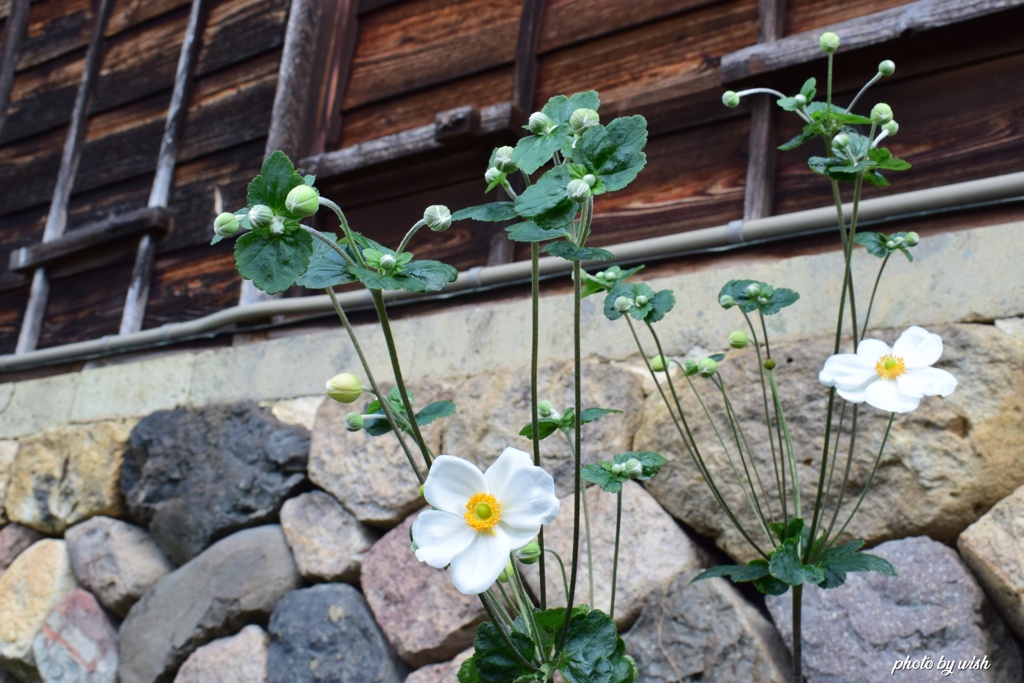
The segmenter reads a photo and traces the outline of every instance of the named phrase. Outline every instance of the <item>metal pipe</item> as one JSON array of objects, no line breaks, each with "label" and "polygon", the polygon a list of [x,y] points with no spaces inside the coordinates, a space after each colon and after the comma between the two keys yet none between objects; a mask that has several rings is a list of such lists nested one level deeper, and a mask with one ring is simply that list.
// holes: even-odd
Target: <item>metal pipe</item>
[{"label": "metal pipe", "polygon": [[[234,307],[190,321],[170,324],[125,335],[116,335],[23,353],[0,355],[0,374],[60,363],[104,357],[124,352],[160,347],[179,341],[208,337],[231,331],[230,326],[282,316],[333,314],[333,307],[327,294],[299,298],[267,300]],[[795,236],[834,228],[835,208],[830,206],[746,221],[734,221],[729,224],[636,241],[610,247],[618,262],[633,262],[664,258],[713,249],[732,248],[766,240]],[[860,223],[891,221],[921,214],[964,209],[992,203],[1024,198],[1024,172],[1004,175],[861,201]],[[459,273],[458,279],[439,294],[426,296],[399,292],[388,292],[387,300],[406,302],[449,297],[529,281],[531,265],[527,260],[488,267],[477,267]],[[349,311],[372,309],[373,303],[368,290],[339,293],[338,300]],[[548,257],[540,259],[540,272],[545,278],[568,272],[572,264],[559,258]]]}]

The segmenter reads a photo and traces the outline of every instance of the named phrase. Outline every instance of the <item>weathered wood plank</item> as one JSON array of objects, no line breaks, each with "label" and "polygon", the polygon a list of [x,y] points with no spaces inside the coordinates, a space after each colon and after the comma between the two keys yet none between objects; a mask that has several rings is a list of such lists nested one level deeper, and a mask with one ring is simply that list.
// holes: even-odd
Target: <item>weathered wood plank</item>
[{"label": "weathered wood plank", "polygon": [[4,22],[2,34],[2,48],[0,48],[0,132],[2,132],[6,118],[7,106],[13,81],[17,56],[26,28],[31,0],[18,0],[14,3],[13,12],[8,20]]},{"label": "weathered wood plank", "polygon": [[131,268],[130,264],[118,264],[93,271],[53,280],[50,300],[39,338],[39,348],[45,348],[83,339],[98,339],[104,336],[116,334],[121,316],[121,307],[119,303],[127,286]]},{"label": "weathered wood plank", "polygon": [[519,110],[520,114],[527,116],[533,112],[538,65],[537,53],[546,0],[524,0],[521,14],[516,49],[514,74],[510,102]]},{"label": "weathered wood plank", "polygon": [[788,0],[785,14],[784,35],[791,35],[828,27],[836,23],[852,19],[913,2],[915,0]]},{"label": "weathered wood plank", "polygon": [[362,16],[358,48],[354,57],[351,76],[342,106],[343,111],[409,91],[437,84],[513,62],[522,0],[411,0]]},{"label": "weathered wood plank", "polygon": [[143,327],[147,328],[194,319],[237,305],[240,281],[235,269],[232,244],[226,241],[214,246],[204,245],[171,253],[155,262],[149,302]]},{"label": "weathered wood plank", "polygon": [[[874,14],[833,24],[828,28],[842,36],[840,53],[889,42],[905,35],[937,29],[1022,6],[1024,0],[918,0],[906,5],[880,11]],[[722,83],[730,83],[755,75],[773,72],[821,58],[817,32],[811,31],[762,45],[754,45],[722,56]]]},{"label": "weathered wood plank", "polygon": [[146,207],[130,213],[112,216],[104,220],[83,226],[60,237],[31,246],[19,248],[10,254],[8,266],[10,270],[23,272],[50,265],[66,258],[82,254],[89,249],[136,236],[140,233],[156,230],[165,230],[170,225],[170,212],[165,208]]},{"label": "weathered wood plank", "polygon": [[[759,97],[751,105],[751,121],[748,147],[749,155],[745,191],[743,219],[748,220],[760,218],[771,214],[774,200],[776,119],[778,114],[774,102],[768,97]],[[785,0],[759,0],[758,43],[778,40],[783,34],[783,22],[785,15]]]}]

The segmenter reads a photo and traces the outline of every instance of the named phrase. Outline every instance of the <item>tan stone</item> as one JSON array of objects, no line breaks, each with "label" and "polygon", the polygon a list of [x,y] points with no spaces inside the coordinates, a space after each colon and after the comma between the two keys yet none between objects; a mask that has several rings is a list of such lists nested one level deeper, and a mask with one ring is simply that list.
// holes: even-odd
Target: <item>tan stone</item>
[{"label": "tan stone", "polygon": [[36,543],[17,557],[0,579],[0,666],[5,666],[26,682],[33,683],[42,680],[36,670],[32,647],[33,641],[42,628],[50,612],[61,599],[77,587],[65,543],[61,540],[46,539]]},{"label": "tan stone", "polygon": [[406,678],[404,683],[450,683],[457,680],[457,675],[463,661],[470,658],[473,654],[473,649],[464,651],[449,661],[425,666],[409,674]]},{"label": "tan stone", "polygon": [[[1024,382],[1024,343],[988,325],[956,325],[929,329],[943,337],[945,348],[938,366],[951,372],[960,380],[956,392],[947,399],[925,398],[917,410],[896,417],[872,487],[845,535],[876,543],[889,538],[923,534],[950,543],[980,514],[1024,482],[1020,454],[1024,449],[1024,430],[1019,426],[1024,400],[1018,389]],[[753,552],[723,515],[685,449],[657,393],[649,396],[634,448],[659,452],[669,461],[658,477],[647,484],[647,489],[676,517],[712,539],[735,559],[751,560]],[[798,344],[772,345],[784,408],[794,442],[805,517],[809,519],[818,480],[827,392],[816,377],[833,344],[824,339]],[[762,483],[774,501],[776,487],[763,418],[763,402],[752,350],[732,353],[718,366],[762,474]],[[723,495],[759,544],[767,546],[766,536],[758,531],[740,487],[687,384],[677,385],[693,434]],[[859,409],[857,447],[838,525],[842,524],[867,480],[889,416],[865,404]],[[826,521],[831,518],[846,464],[847,440],[842,439],[834,483],[827,499]],[[718,404],[707,380],[696,384],[713,409]],[[903,330],[885,330],[870,336],[892,343]],[[845,426],[852,420],[848,404]],[[837,416],[843,402],[837,398]]]},{"label": "tan stone", "polygon": [[119,478],[123,455],[132,424],[124,421],[111,421],[64,427],[27,438],[22,441],[12,467],[6,505],[10,519],[48,533],[60,533],[70,525],[96,515],[119,516],[123,511],[123,500],[119,485]]},{"label": "tan stone", "polygon": [[280,511],[281,526],[298,568],[303,577],[311,581],[345,581],[354,583],[358,580],[361,562],[378,535],[360,522],[328,493],[321,491],[312,491],[286,501]]},{"label": "tan stone", "polygon": [[[634,482],[625,482],[622,493],[623,503],[616,588],[615,618],[620,627],[628,626],[636,619],[648,594],[662,588],[681,572],[703,566],[704,562],[699,550],[674,521],[642,487]],[[610,609],[612,568],[614,551],[616,508],[616,496],[592,485],[587,491],[593,563],[594,597],[590,599],[588,561],[585,520],[581,509],[579,564],[575,602],[588,604],[607,613]],[[573,495],[561,497],[561,509],[555,520],[544,529],[545,546],[556,551],[565,563],[567,574],[571,569],[573,514]],[[547,601],[549,606],[564,606],[566,598],[562,576],[557,563],[549,555],[546,562]],[[524,578],[534,595],[539,595],[539,565],[524,567]]]},{"label": "tan stone", "polygon": [[[370,396],[348,406],[332,400],[322,402],[312,431],[308,468],[309,479],[333,495],[361,522],[386,529],[394,526],[423,504],[419,491],[419,483],[410,466],[408,459],[393,433],[371,438],[365,431],[348,432],[345,425],[345,416],[348,412],[362,410],[370,403]],[[451,386],[432,382],[411,385],[409,389],[414,397],[414,410],[419,410],[433,401],[451,399],[453,392]],[[428,446],[435,454],[441,450],[441,435],[445,420],[438,420],[421,430]],[[404,436],[419,471],[424,472],[424,464],[415,442],[408,434]]]},{"label": "tan stone", "polygon": [[270,639],[267,633],[257,625],[247,625],[237,634],[231,637],[215,640],[197,649],[191,654],[178,671],[174,679],[174,683],[265,683],[267,679],[267,651]]},{"label": "tan stone", "polygon": [[[530,421],[530,381],[529,366],[479,375],[461,383],[456,391],[458,412],[448,420],[444,436],[444,452],[470,460],[485,470],[507,446],[532,453],[531,440],[518,434]],[[643,401],[642,382],[640,375],[620,367],[591,360],[582,364],[582,400],[584,408],[608,408],[622,410],[622,414],[609,414],[583,426],[582,462],[591,462],[599,459],[610,460],[615,454],[631,450],[633,434],[640,419]],[[562,413],[574,403],[573,364],[562,361],[542,364],[538,372],[538,400],[549,400],[557,412]],[[541,442],[542,466],[555,478],[557,494],[562,495],[572,490],[573,460],[568,441],[557,431]]]},{"label": "tan stone", "polygon": [[0,442],[0,525],[5,524],[8,520],[5,509],[6,493],[11,474],[14,459],[18,449],[18,442],[11,440],[4,440]]},{"label": "tan stone", "polygon": [[261,403],[261,408],[265,405],[269,406],[272,413],[282,423],[303,427],[311,431],[314,427],[316,416],[320,406],[326,400],[322,394],[318,396],[304,397],[279,401],[273,401],[265,404]]},{"label": "tan stone", "polygon": [[996,505],[960,535],[958,545],[962,558],[971,570],[1011,630],[1020,638],[1024,638],[1024,487],[1020,487]]}]

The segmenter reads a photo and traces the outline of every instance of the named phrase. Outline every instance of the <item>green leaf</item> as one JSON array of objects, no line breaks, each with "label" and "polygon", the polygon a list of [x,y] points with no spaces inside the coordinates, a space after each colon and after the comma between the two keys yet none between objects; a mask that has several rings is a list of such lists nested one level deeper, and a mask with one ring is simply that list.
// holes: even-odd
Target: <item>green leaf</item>
[{"label": "green leaf", "polygon": [[242,277],[252,281],[257,288],[269,294],[275,294],[283,291],[295,283],[296,279],[307,270],[313,250],[312,237],[305,230],[277,235],[261,235],[251,232],[244,235],[236,241],[234,251],[237,270]]},{"label": "green leaf", "polygon": [[801,107],[801,103],[798,102],[795,97],[784,97],[776,100],[776,105],[786,111],[792,112],[795,111]]},{"label": "green leaf", "polygon": [[816,585],[825,579],[824,574],[820,567],[813,565],[804,565],[799,556],[800,539],[789,538],[772,552],[769,562],[769,571],[772,576],[791,586],[801,585],[806,582]]},{"label": "green leaf", "polygon": [[544,173],[536,183],[527,188],[515,201],[515,208],[520,217],[531,220],[543,229],[563,229],[571,223],[578,211],[578,205],[568,198],[566,187],[570,179],[568,170],[562,165]]},{"label": "green leaf", "polygon": [[568,123],[569,119],[574,111],[581,108],[599,110],[600,101],[597,91],[589,91],[576,93],[569,97],[562,95],[553,97],[542,107],[542,112],[546,115],[556,124]]},{"label": "green leaf", "polygon": [[476,666],[476,659],[475,655],[463,662],[458,671],[457,676],[458,683],[483,683]]},{"label": "green leaf", "polygon": [[814,77],[807,79],[801,88],[800,92],[806,99],[808,103],[812,101],[816,94],[816,80]]},{"label": "green leaf", "polygon": [[652,309],[650,313],[646,315],[645,322],[652,323],[659,321],[674,307],[675,301],[674,293],[670,290],[665,289],[656,293],[649,303]]},{"label": "green leaf", "polygon": [[497,222],[517,219],[518,215],[516,212],[514,203],[510,201],[502,201],[467,208],[457,211],[452,214],[452,220],[455,221],[470,219],[485,222]]},{"label": "green leaf", "polygon": [[582,163],[602,181],[605,191],[615,191],[626,187],[646,164],[646,155],[642,152],[647,142],[647,133],[646,120],[640,115],[614,119],[607,127],[595,126],[587,130],[577,142],[573,155],[573,160]]},{"label": "green leaf", "polygon": [[754,581],[770,574],[767,563],[762,560],[760,562],[754,561],[747,565],[719,565],[707,569],[692,579],[691,583],[715,577],[727,577],[737,583]]},{"label": "green leaf", "polygon": [[812,124],[805,127],[802,132],[787,142],[778,146],[778,149],[782,151],[787,151],[795,149],[808,140],[813,138],[819,131],[817,125]]},{"label": "green leaf", "polygon": [[799,294],[792,290],[784,288],[774,290],[767,305],[761,307],[761,311],[766,315],[771,315],[777,313],[783,308],[791,305],[799,299]]},{"label": "green leaf", "polygon": [[[719,299],[726,295],[731,296],[743,312],[747,313],[760,309],[762,313],[769,315],[777,313],[783,308],[791,305],[799,299],[799,294],[792,290],[784,288],[776,289],[766,283],[752,280],[731,280],[725,284],[719,293]],[[747,295],[747,287],[756,284],[761,288],[761,295],[755,299]],[[763,304],[758,300],[762,297],[766,298],[768,302]]]},{"label": "green leaf", "polygon": [[883,558],[866,553],[859,552],[859,548],[863,545],[863,541],[851,541],[831,548],[824,553],[817,563],[824,571],[824,580],[821,584],[822,588],[835,588],[845,583],[847,572],[872,571],[895,577],[897,573],[893,565]]},{"label": "green leaf", "polygon": [[587,408],[580,412],[580,420],[583,425],[594,421],[607,414],[620,414],[623,412],[617,409],[595,408]]},{"label": "green leaf", "polygon": [[637,459],[641,464],[643,469],[642,474],[634,477],[639,480],[647,480],[655,476],[667,462],[664,457],[657,453],[645,451],[643,452],[626,452],[618,454],[614,457],[614,463],[619,464],[624,464],[631,459]]},{"label": "green leaf", "polygon": [[754,585],[757,590],[763,594],[777,596],[785,595],[791,587],[788,584],[770,575],[767,575],[754,581]]},{"label": "green leaf", "polygon": [[554,153],[560,149],[569,139],[571,132],[567,123],[560,123],[547,136],[539,136],[531,135],[520,139],[514,150],[512,159],[521,171],[527,174],[532,174],[551,159]]},{"label": "green leaf", "polygon": [[[348,263],[332,248],[319,239],[314,239],[313,244],[313,252],[306,272],[297,279],[297,284],[310,289],[323,289],[352,282],[357,279],[349,272]],[[336,235],[329,233],[325,234],[332,242],[337,243]],[[345,245],[344,249],[354,258],[351,248]]]},{"label": "green leaf", "polygon": [[581,294],[581,298],[585,298],[593,294],[608,290],[627,281],[630,277],[644,268],[643,264],[626,271],[624,271],[618,266],[612,266],[598,273],[604,273],[606,277],[600,278],[584,273],[584,279]]},{"label": "green leaf", "polygon": [[542,228],[534,223],[529,221],[507,226],[506,231],[510,240],[520,242],[539,242],[566,236],[567,232],[563,229],[550,230]]},{"label": "green leaf", "polygon": [[614,258],[614,254],[606,250],[594,247],[579,247],[567,241],[557,241],[546,246],[541,250],[545,253],[571,261],[606,261]]},{"label": "green leaf", "polygon": [[447,284],[456,280],[459,272],[453,267],[441,262],[430,260],[412,260],[402,268],[402,275],[409,279],[419,283],[420,288],[402,287],[408,291],[436,292],[442,290]]},{"label": "green leaf", "polygon": [[[476,667],[481,683],[509,683],[525,675],[531,675],[531,671],[521,666],[515,657],[508,649],[494,624],[486,621],[478,628],[474,643]],[[513,645],[526,661],[530,661],[533,653],[533,643],[526,635],[514,630],[509,635]]]},{"label": "green leaf", "polygon": [[629,478],[624,475],[617,475],[611,472],[610,464],[602,462],[587,464],[581,468],[581,478],[586,481],[596,484],[603,490],[610,493],[616,493],[621,491],[623,482]]},{"label": "green leaf", "polygon": [[886,245],[889,239],[886,235],[876,232],[865,231],[863,232],[857,232],[854,237],[854,242],[865,247],[868,253],[874,256],[881,258],[888,256],[890,252]]},{"label": "green leaf", "polygon": [[[624,296],[635,304],[625,312],[635,319],[649,323],[653,323],[662,319],[672,308],[675,302],[674,294],[669,290],[663,290],[657,293],[648,285],[644,283],[631,283],[627,282],[612,288],[605,299],[604,310],[606,317],[610,320],[615,320],[622,316],[623,312],[618,311],[615,307],[615,301],[620,297]],[[638,297],[646,297],[646,304],[638,304]]]},{"label": "green leaf", "polygon": [[622,664],[625,654],[625,645],[618,633],[614,621],[606,614],[598,610],[592,610],[581,618],[572,618],[564,651],[567,660],[559,668],[567,683],[626,683],[631,680],[632,669],[628,665],[624,668]]},{"label": "green leaf", "polygon": [[448,417],[456,413],[456,406],[452,401],[444,400],[430,403],[415,415],[416,421],[419,426],[424,426],[438,419]]},{"label": "green leaf", "polygon": [[251,207],[257,204],[263,204],[268,206],[278,215],[296,218],[285,208],[285,200],[290,190],[299,185],[305,184],[304,178],[297,173],[288,157],[282,151],[276,150],[268,157],[263,164],[260,175],[256,176],[249,184],[247,194],[248,205]]},{"label": "green leaf", "polygon": [[[542,440],[548,437],[562,427],[562,421],[549,417],[543,417],[538,420],[538,427],[539,439]],[[520,430],[519,434],[528,438],[533,438],[533,428],[530,422]]]},{"label": "green leaf", "polygon": [[876,163],[878,168],[888,170],[894,170],[899,171],[911,169],[911,164],[904,160],[894,157],[888,149],[884,148],[874,147],[868,153],[869,158]]}]

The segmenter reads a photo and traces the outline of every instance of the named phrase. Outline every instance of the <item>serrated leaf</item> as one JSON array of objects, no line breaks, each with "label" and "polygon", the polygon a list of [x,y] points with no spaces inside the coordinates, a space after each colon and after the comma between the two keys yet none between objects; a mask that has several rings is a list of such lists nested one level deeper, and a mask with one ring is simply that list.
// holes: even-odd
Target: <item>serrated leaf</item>
[{"label": "serrated leaf", "polygon": [[403,266],[402,275],[409,279],[417,282],[422,286],[418,289],[413,289],[402,287],[408,291],[434,292],[441,291],[447,284],[456,280],[459,272],[453,267],[447,264],[432,260],[414,260]]},{"label": "serrated leaf", "polygon": [[606,614],[598,610],[592,610],[581,618],[573,618],[570,622],[569,631],[564,650],[566,661],[559,669],[567,683],[617,683],[613,676],[619,668],[619,664],[625,655],[625,646],[617,631],[614,621]]},{"label": "serrated leaf", "polygon": [[[545,417],[538,420],[538,429],[539,439],[542,440],[554,433],[562,427],[562,421],[549,417]],[[520,430],[519,434],[528,438],[533,438],[533,427],[531,422],[526,425]]]},{"label": "serrated leaf", "polygon": [[567,241],[558,241],[544,247],[542,251],[550,255],[555,256],[571,261],[605,261],[615,258],[613,254],[606,250],[594,247],[579,247]]},{"label": "serrated leaf", "polygon": [[260,174],[250,182],[247,191],[247,200],[250,207],[256,204],[263,204],[269,206],[276,214],[295,218],[285,207],[285,202],[287,195],[291,189],[299,185],[305,184],[304,178],[297,173],[288,157],[280,150],[275,150],[263,163]]},{"label": "serrated leaf", "polygon": [[621,475],[617,475],[612,473],[606,463],[592,463],[586,465],[581,468],[581,478],[589,482],[596,484],[603,490],[610,493],[616,493],[621,491],[623,482],[628,478]]},{"label": "serrated leaf", "polygon": [[788,584],[770,575],[767,575],[757,579],[753,582],[756,589],[763,594],[777,596],[785,595],[791,587]]},{"label": "serrated leaf", "polygon": [[583,425],[594,421],[608,414],[620,414],[623,412],[617,409],[595,408],[587,408],[580,412],[580,420]]},{"label": "serrated leaf", "polygon": [[[356,279],[349,271],[348,264],[336,251],[319,239],[315,239],[313,245],[313,252],[306,272],[297,279],[297,284],[310,289],[323,289],[352,282]],[[333,242],[337,243],[337,237],[333,234],[327,233],[326,236]]]},{"label": "serrated leaf", "polygon": [[475,655],[463,661],[457,673],[457,677],[458,683],[483,683],[476,668],[476,660]]},{"label": "serrated leaf", "polygon": [[878,556],[859,552],[859,548],[863,545],[863,541],[851,541],[831,548],[822,555],[817,564],[824,570],[824,579],[820,586],[824,588],[834,588],[844,583],[848,572],[874,571],[890,576],[897,576],[896,570],[890,562]]},{"label": "serrated leaf", "polygon": [[816,96],[816,79],[812,77],[807,79],[801,88],[800,92],[806,99],[808,103]]},{"label": "serrated leaf", "polygon": [[668,289],[657,292],[650,302],[652,310],[645,318],[645,322],[650,323],[657,322],[664,318],[667,313],[671,311],[675,303],[674,293]]},{"label": "serrated leaf", "polygon": [[572,156],[574,161],[582,163],[595,175],[600,179],[606,191],[615,191],[626,187],[646,164],[646,156],[643,151],[647,141],[647,128],[645,119],[639,115],[614,119],[607,127],[595,126],[587,130],[578,141]]},{"label": "serrated leaf", "polygon": [[868,154],[869,158],[873,160],[879,169],[900,171],[909,169],[912,167],[910,163],[904,160],[897,158],[892,155],[891,151],[885,148],[873,147]]},{"label": "serrated leaf", "polygon": [[420,426],[424,426],[438,419],[445,418],[455,414],[456,412],[456,406],[452,401],[446,400],[432,402],[415,414],[416,423]]},{"label": "serrated leaf", "polygon": [[639,452],[631,452],[622,453],[615,455],[613,461],[617,464],[624,464],[631,459],[636,459],[641,463],[642,469],[642,473],[632,478],[640,480],[647,480],[654,477],[667,462],[664,457],[657,453],[647,451]]},{"label": "serrated leaf", "polygon": [[536,183],[527,188],[515,201],[515,209],[519,216],[530,220],[544,229],[562,229],[570,224],[578,212],[578,205],[568,198],[566,189],[570,179],[568,171],[563,165],[544,172]]},{"label": "serrated leaf", "polygon": [[819,566],[803,564],[799,556],[799,539],[788,539],[771,553],[769,564],[769,571],[772,576],[791,586],[801,585],[805,582],[817,585],[824,579],[824,574]]},{"label": "serrated leaf", "polygon": [[761,307],[762,313],[766,315],[772,315],[779,312],[783,308],[787,307],[793,304],[798,300],[800,295],[795,291],[785,288],[774,289],[767,305]]},{"label": "serrated leaf", "polygon": [[531,135],[520,139],[514,149],[512,159],[521,171],[527,174],[532,174],[553,158],[552,157],[568,140],[571,132],[567,123],[559,123],[548,135],[542,136]]},{"label": "serrated leaf", "polygon": [[497,222],[517,219],[518,215],[516,212],[514,203],[510,201],[503,201],[470,207],[457,211],[452,214],[452,220],[456,221],[470,219],[483,222]]},{"label": "serrated leaf", "polygon": [[[479,626],[474,643],[476,667],[480,683],[509,683],[521,676],[532,674],[529,670],[521,666],[513,654],[508,650],[494,623],[486,622]],[[513,629],[509,635],[513,646],[527,662],[533,656],[533,644],[527,636]]]},{"label": "serrated leaf", "polygon": [[769,575],[768,563],[752,564],[746,565],[720,565],[709,568],[702,572],[691,580],[691,583],[711,578],[720,577],[727,577],[737,583],[754,581],[761,578]]},{"label": "serrated leaf", "polygon": [[886,245],[889,239],[886,235],[876,232],[865,231],[863,232],[857,232],[854,237],[854,242],[865,247],[869,254],[881,258],[885,258],[890,253]]},{"label": "serrated leaf", "polygon": [[302,177],[303,181],[305,185],[309,186],[313,186],[315,184],[316,176],[312,174],[308,174],[303,176]]},{"label": "serrated leaf", "polygon": [[801,104],[797,101],[795,97],[784,97],[776,100],[776,104],[785,111],[793,112],[800,108]]},{"label": "serrated leaf", "polygon": [[556,124],[568,123],[569,119],[574,111],[580,108],[598,110],[600,103],[599,95],[595,90],[576,93],[569,97],[562,95],[553,97],[542,107],[542,112],[546,115]]},{"label": "serrated leaf", "polygon": [[280,235],[258,235],[251,232],[244,235],[236,241],[234,251],[236,268],[242,277],[252,281],[257,288],[269,294],[275,294],[283,291],[289,287],[307,270],[313,251],[312,236],[304,230]]},{"label": "serrated leaf", "polygon": [[567,236],[565,229],[547,230],[529,221],[507,226],[506,231],[510,240],[520,242],[538,242]]},{"label": "serrated leaf", "polygon": [[811,124],[803,128],[802,132],[784,144],[778,146],[778,149],[782,151],[789,151],[798,147],[808,140],[813,138],[818,133],[818,129],[817,125]]}]

